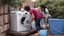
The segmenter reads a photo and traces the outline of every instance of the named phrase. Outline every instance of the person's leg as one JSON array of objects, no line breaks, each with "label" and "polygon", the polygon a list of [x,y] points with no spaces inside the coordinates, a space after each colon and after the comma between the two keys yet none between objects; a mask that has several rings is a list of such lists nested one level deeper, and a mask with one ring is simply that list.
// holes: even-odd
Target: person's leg
[{"label": "person's leg", "polygon": [[37,19],[36,19],[35,23],[36,21],[36,26],[37,30],[40,30],[41,29],[40,22],[41,18]]},{"label": "person's leg", "polygon": [[35,20],[36,24],[36,26],[35,24],[37,31],[38,29],[38,25],[37,27],[38,23],[38,19]]}]

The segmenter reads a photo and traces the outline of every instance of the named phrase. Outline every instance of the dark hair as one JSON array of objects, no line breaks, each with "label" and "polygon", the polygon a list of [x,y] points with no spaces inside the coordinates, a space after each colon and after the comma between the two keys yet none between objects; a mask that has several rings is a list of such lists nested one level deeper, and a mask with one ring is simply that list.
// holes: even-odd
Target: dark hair
[{"label": "dark hair", "polygon": [[48,8],[44,5],[40,5],[41,8]]},{"label": "dark hair", "polygon": [[44,9],[44,13],[46,14],[45,8],[48,8],[44,5],[39,5],[41,6],[39,7]]},{"label": "dark hair", "polygon": [[26,11],[30,11],[30,7],[29,6],[25,6],[24,8]]}]

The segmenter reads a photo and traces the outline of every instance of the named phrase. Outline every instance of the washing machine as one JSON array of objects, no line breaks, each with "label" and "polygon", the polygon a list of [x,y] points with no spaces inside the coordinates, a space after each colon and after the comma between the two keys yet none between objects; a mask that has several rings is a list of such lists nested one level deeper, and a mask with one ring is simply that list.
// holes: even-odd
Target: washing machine
[{"label": "washing machine", "polygon": [[11,16],[11,20],[10,29],[12,31],[16,31],[18,32],[23,31],[21,32],[26,31],[30,31],[31,30],[30,21],[30,16],[29,12],[23,11],[11,11],[10,16]]}]

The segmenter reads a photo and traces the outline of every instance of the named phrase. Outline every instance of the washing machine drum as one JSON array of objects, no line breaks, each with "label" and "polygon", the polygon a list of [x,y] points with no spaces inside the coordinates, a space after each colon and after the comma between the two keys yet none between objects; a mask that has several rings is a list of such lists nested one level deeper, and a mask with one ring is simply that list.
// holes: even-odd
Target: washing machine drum
[{"label": "washing machine drum", "polygon": [[31,22],[30,15],[29,13],[26,13],[22,16],[21,21],[21,26],[26,27],[30,26],[30,20]]},{"label": "washing machine drum", "polygon": [[24,24],[23,22],[24,22],[26,18],[27,17],[22,17],[21,20],[21,24],[25,25]]}]

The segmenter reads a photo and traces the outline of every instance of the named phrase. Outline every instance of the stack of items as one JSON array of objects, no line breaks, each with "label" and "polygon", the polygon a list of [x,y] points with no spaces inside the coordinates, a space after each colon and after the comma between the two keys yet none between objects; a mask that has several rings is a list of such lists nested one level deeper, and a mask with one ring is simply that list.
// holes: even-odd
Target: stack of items
[{"label": "stack of items", "polygon": [[9,28],[9,14],[8,9],[8,5],[3,5],[5,6],[1,5],[0,8],[0,35],[4,35],[6,33],[1,33],[7,31]]}]

